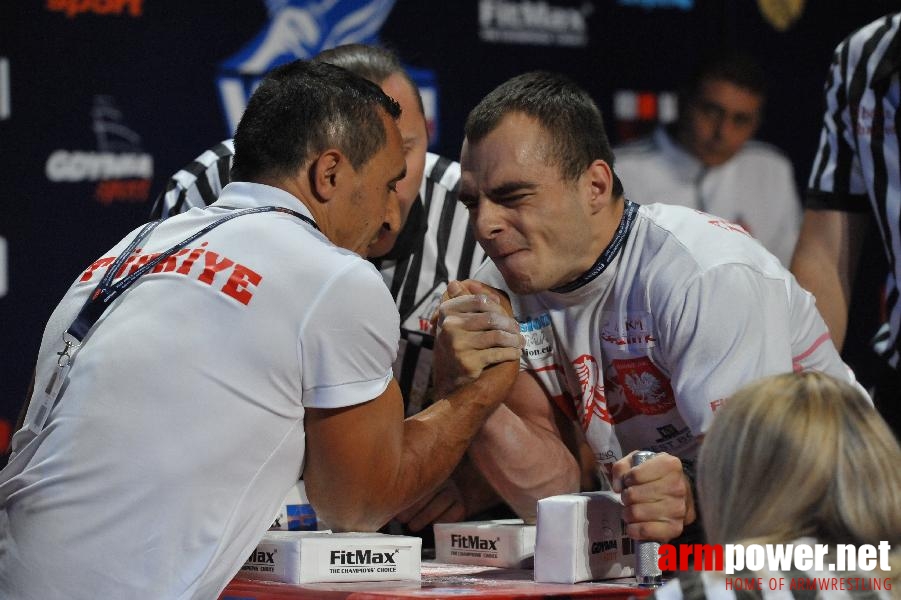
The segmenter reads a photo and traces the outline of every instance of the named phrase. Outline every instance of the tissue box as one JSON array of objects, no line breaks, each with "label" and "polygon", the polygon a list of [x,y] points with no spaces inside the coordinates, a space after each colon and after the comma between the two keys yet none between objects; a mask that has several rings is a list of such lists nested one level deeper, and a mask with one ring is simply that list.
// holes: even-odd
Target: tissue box
[{"label": "tissue box", "polygon": [[497,520],[434,524],[436,560],[440,562],[460,564],[520,568],[531,568],[535,548],[536,526],[524,524],[521,519],[504,519]]},{"label": "tissue box", "polygon": [[237,575],[242,578],[289,583],[379,581],[409,580],[420,582],[421,552],[421,538],[370,533],[332,533],[324,531],[268,531]]},{"label": "tissue box", "polygon": [[534,578],[536,582],[569,583],[592,580],[635,576],[635,542],[625,534],[625,524],[622,519],[623,506],[618,494],[609,491],[561,495],[541,499],[538,503],[537,526],[537,539],[535,549]]}]

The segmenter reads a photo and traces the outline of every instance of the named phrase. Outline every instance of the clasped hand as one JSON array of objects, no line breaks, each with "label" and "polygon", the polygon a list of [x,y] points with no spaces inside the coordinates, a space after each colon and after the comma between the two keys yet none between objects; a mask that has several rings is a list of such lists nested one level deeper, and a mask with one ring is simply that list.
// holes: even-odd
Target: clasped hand
[{"label": "clasped hand", "polygon": [[433,318],[435,337],[433,378],[438,398],[461,386],[477,379],[485,368],[506,361],[518,360],[524,344],[517,321],[513,317],[510,302],[502,292],[477,281],[469,280],[463,282],[451,281]]}]

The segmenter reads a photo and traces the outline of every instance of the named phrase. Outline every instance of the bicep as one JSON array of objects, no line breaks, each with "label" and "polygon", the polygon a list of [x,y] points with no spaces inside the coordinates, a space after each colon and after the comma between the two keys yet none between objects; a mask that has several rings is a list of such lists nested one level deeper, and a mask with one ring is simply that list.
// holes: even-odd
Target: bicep
[{"label": "bicep", "polygon": [[366,499],[390,479],[389,466],[398,464],[401,451],[403,420],[403,400],[397,383],[393,378],[383,393],[370,401],[348,407],[334,409],[312,408],[306,410],[304,426],[306,438],[305,464],[303,478],[311,501],[324,515],[328,523],[353,517],[366,506]]}]

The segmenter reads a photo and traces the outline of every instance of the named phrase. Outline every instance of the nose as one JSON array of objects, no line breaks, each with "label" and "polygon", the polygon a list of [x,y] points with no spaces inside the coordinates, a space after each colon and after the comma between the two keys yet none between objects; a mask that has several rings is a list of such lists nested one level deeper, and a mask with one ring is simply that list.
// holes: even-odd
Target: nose
[{"label": "nose", "polygon": [[385,213],[383,223],[383,228],[393,232],[399,232],[401,225],[401,214],[399,198],[397,192],[390,192],[385,208]]},{"label": "nose", "polygon": [[471,209],[470,218],[473,228],[477,240],[489,240],[494,238],[504,230],[504,221],[501,207],[487,198],[481,198],[473,209]]},{"label": "nose", "polygon": [[724,129],[726,125],[726,119],[721,115],[716,115],[712,121],[713,123],[713,137],[716,139],[720,139],[724,137]]}]

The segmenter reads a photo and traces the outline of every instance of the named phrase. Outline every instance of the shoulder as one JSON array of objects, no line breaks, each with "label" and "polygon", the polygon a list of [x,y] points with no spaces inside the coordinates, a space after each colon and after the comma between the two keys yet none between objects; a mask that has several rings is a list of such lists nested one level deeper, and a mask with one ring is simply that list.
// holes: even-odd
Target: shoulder
[{"label": "shoulder", "polygon": [[457,162],[442,156],[427,151],[424,175],[424,182],[439,186],[449,191],[456,190],[461,176],[460,164]]},{"label": "shoulder", "polygon": [[638,254],[630,260],[641,277],[653,277],[660,282],[684,283],[693,277],[700,276],[717,267],[745,266],[756,272],[784,279],[786,272],[777,259],[767,251],[740,226],[720,218],[691,208],[661,204],[641,205],[629,246],[631,254]]},{"label": "shoulder", "polygon": [[192,163],[183,168],[182,171],[198,172],[215,164],[220,160],[224,158],[231,159],[235,153],[234,139],[227,139],[209,148],[196,157]]}]

